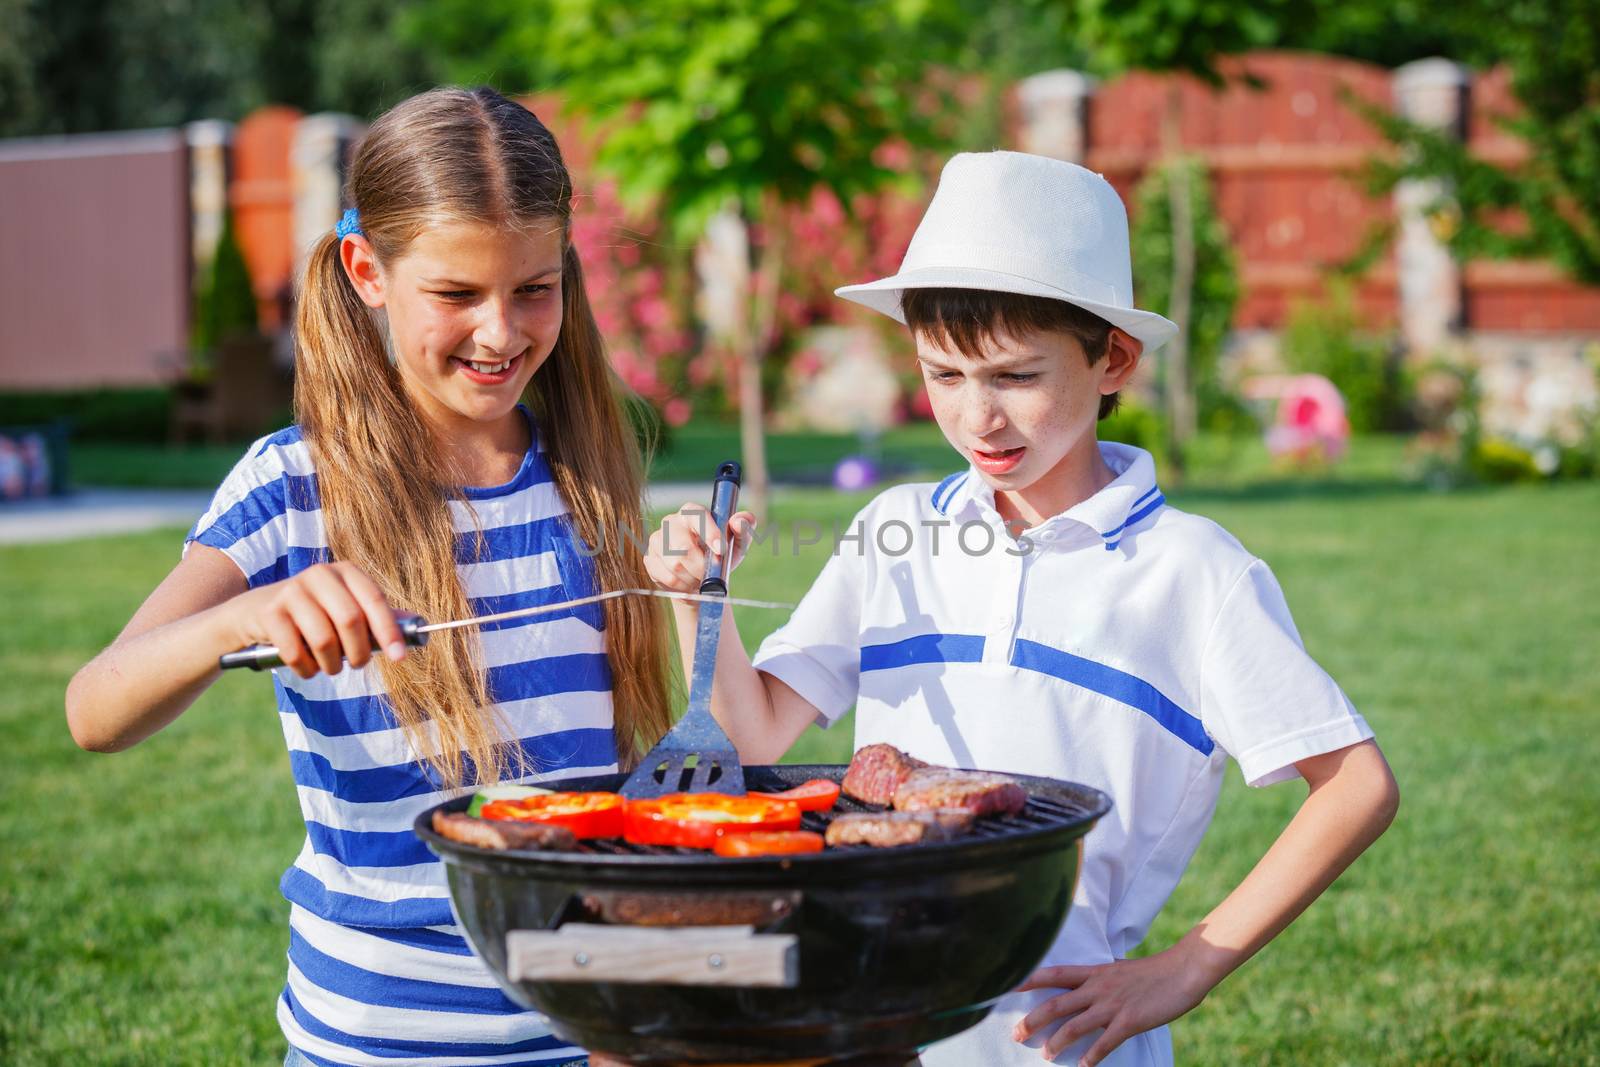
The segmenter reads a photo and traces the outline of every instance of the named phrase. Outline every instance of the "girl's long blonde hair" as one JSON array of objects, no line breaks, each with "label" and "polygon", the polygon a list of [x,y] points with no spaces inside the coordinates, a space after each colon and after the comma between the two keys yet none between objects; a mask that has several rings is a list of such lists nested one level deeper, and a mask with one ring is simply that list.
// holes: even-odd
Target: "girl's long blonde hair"
[{"label": "girl's long blonde hair", "polygon": [[[552,134],[530,111],[488,89],[446,89],[428,91],[402,102],[374,122],[352,160],[345,192],[380,263],[393,263],[430,224],[466,221],[530,231],[558,224],[564,233],[563,318],[559,339],[523,397],[535,416],[544,453],[577,535],[606,549],[593,559],[602,589],[649,586],[641,557],[643,461],[621,407],[622,387],[608,364],[584,286],[580,260],[570,241],[571,182]],[[358,297],[340,264],[340,240],[329,232],[310,251],[297,306],[296,416],[314,459],[329,547],[334,558],[354,563],[378,581],[393,605],[433,620],[464,618],[473,613],[457,572],[458,539],[449,503],[464,497],[391,363],[382,324]],[[466,628],[435,633],[425,649],[396,663],[377,657],[395,719],[446,787],[493,781],[527,770],[522,752],[492,715],[478,633]],[[668,631],[654,601],[623,596],[603,603],[619,761],[629,767],[670,725]]]}]

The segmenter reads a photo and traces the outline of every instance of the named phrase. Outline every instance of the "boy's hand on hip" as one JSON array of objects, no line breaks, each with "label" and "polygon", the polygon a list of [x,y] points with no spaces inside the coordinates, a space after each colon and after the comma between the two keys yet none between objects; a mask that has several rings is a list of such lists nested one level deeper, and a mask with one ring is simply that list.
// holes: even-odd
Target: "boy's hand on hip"
[{"label": "boy's hand on hip", "polygon": [[1210,987],[1190,964],[1183,942],[1156,955],[1093,966],[1057,966],[1040,968],[1021,985],[1018,991],[1059,988],[1066,991],[1038,1005],[1014,1027],[1013,1038],[1020,1042],[1066,1018],[1044,1044],[1043,1057],[1051,1062],[1067,1047],[1095,1030],[1105,1030],[1079,1061],[1085,1067],[1094,1067],[1129,1038],[1178,1018],[1200,1004]]},{"label": "boy's hand on hip", "polygon": [[730,518],[727,531],[714,529],[709,511],[701,504],[689,503],[664,518],[659,529],[651,537],[644,559],[645,569],[659,588],[679,592],[698,592],[707,570],[709,555],[722,552],[731,534],[732,554],[724,574],[731,574],[742,560],[750,544],[756,524],[751,512],[738,512]]}]

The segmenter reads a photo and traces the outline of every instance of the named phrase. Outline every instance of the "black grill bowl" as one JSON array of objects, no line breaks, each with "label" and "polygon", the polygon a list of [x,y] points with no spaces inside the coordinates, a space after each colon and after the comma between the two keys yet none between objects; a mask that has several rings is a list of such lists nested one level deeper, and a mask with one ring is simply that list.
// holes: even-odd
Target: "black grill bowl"
[{"label": "black grill bowl", "polygon": [[[635,848],[619,842],[586,842],[587,850],[572,853],[494,852],[444,839],[430,829],[433,811],[464,811],[464,797],[423,812],[415,831],[444,862],[452,903],[468,940],[513,1001],[549,1016],[554,1033],[573,1044],[636,1062],[755,1062],[837,1057],[910,1049],[950,1036],[976,1023],[1043,959],[1066,917],[1078,869],[1082,838],[1111,805],[1105,794],[1085,786],[1046,778],[1014,776],[1030,796],[1021,816],[981,819],[975,832],[953,842],[893,849],[849,848],[789,857],[727,858],[685,850]],[[730,903],[769,916],[756,933],[791,933],[798,937],[799,981],[794,989],[555,981],[511,981],[507,975],[507,932],[555,929],[567,921],[608,922],[687,898]],[[841,781],[846,768],[839,765],[745,767],[748,789],[779,790],[818,777]],[[618,790],[624,774],[544,783],[550,787],[575,790]],[[807,816],[807,828],[821,830],[827,816]],[[836,811],[867,810],[844,798]]]}]

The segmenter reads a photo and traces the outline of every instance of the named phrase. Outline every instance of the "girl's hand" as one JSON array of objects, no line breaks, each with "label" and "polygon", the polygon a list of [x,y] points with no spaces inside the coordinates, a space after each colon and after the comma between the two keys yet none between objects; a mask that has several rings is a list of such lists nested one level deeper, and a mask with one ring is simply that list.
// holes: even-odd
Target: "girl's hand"
[{"label": "girl's hand", "polygon": [[1074,1042],[1099,1029],[1105,1030],[1080,1060],[1082,1067],[1093,1067],[1129,1038],[1182,1016],[1201,1002],[1212,986],[1197,976],[1181,942],[1166,951],[1146,958],[1122,960],[1098,966],[1059,966],[1040,968],[1019,987],[1019,991],[1056,987],[1067,991],[1038,1005],[1015,1026],[1012,1037],[1020,1042],[1066,1018],[1044,1045],[1043,1058],[1052,1061]]},{"label": "girl's hand", "polygon": [[708,553],[721,553],[728,534],[732,535],[732,556],[724,574],[731,574],[742,560],[750,544],[756,524],[754,514],[740,511],[730,518],[728,532],[713,528],[710,512],[702,505],[690,503],[664,518],[659,529],[652,534],[644,561],[647,572],[659,588],[673,591],[697,593],[707,570]]},{"label": "girl's hand", "polygon": [[350,563],[317,564],[286,580],[240,594],[229,603],[239,646],[261,643],[277,646],[284,664],[304,679],[321,671],[330,675],[340,673],[346,662],[358,669],[370,661],[375,643],[394,661],[405,657],[407,647],[393,611],[377,584]]}]

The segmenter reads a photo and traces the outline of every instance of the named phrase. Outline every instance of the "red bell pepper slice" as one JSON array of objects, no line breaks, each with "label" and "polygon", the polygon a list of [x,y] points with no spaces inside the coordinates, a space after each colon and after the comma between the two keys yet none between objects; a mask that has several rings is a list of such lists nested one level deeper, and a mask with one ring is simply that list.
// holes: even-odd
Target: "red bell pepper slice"
[{"label": "red bell pepper slice", "polygon": [[840,784],[830,779],[811,779],[800,785],[784,791],[767,793],[753,792],[748,795],[790,801],[796,803],[802,811],[828,811],[834,807],[840,795]]},{"label": "red bell pepper slice", "polygon": [[541,822],[566,827],[579,839],[623,836],[625,801],[620,794],[605,792],[557,792],[521,798],[493,801],[483,806],[479,816],[492,820]]},{"label": "red bell pepper slice", "polygon": [[745,833],[726,835],[717,839],[713,848],[715,855],[727,857],[747,857],[781,855],[821,852],[824,847],[824,837],[820,834],[808,831],[753,831]]},{"label": "red bell pepper slice", "polygon": [[719,837],[756,831],[776,831],[797,830],[800,823],[800,809],[795,803],[750,795],[734,796],[714,793],[678,794],[651,799],[629,801],[625,811],[624,836],[630,843],[704,849],[712,849]]}]

